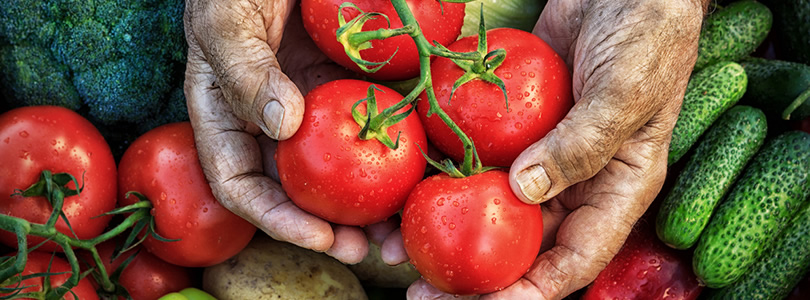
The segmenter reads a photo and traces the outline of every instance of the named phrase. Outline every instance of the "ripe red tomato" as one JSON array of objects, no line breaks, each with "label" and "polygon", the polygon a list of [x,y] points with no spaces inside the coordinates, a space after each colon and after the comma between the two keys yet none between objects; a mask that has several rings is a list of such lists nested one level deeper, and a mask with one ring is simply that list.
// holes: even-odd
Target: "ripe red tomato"
[{"label": "ripe red tomato", "polygon": [[704,288],[698,284],[697,278],[692,271],[691,256],[688,252],[677,250],[667,246],[657,238],[653,230],[653,224],[642,219],[628,237],[623,247],[589,287],[582,298],[584,300],[611,299],[662,299],[685,300],[696,299]]},{"label": "ripe red tomato", "polygon": [[[511,28],[500,28],[487,31],[487,43],[490,51],[501,48],[506,50],[505,60],[493,73],[504,81],[508,100],[508,111],[502,90],[496,85],[478,79],[469,82],[456,89],[452,99],[448,99],[454,83],[465,72],[449,59],[438,57],[431,64],[433,83],[439,105],[462,130],[472,139],[483,164],[490,166],[509,166],[520,153],[530,145],[545,136],[567,113],[573,105],[572,86],[570,75],[565,63],[545,42],[531,33]],[[463,160],[464,152],[460,139],[436,116],[426,117],[430,105],[423,91],[417,108],[429,138],[438,148],[456,161]],[[475,51],[477,47],[477,36],[461,38],[447,48],[453,51],[464,52]]]},{"label": "ripe red tomato", "polygon": [[[38,181],[43,170],[50,170],[53,174],[66,172],[73,175],[84,188],[80,195],[65,197],[63,208],[73,230],[80,239],[89,239],[103,232],[110,220],[109,216],[96,217],[115,208],[116,182],[116,165],[109,146],[96,128],[88,121],[76,113],[68,109],[54,106],[33,106],[14,109],[0,115],[0,213],[25,219],[33,223],[45,224],[52,212],[52,205],[43,197],[33,197],[11,196],[17,188],[23,190]],[[0,242],[16,248],[17,244],[16,235],[6,231],[0,231]],[[55,226],[59,232],[72,236],[71,232],[61,217]],[[47,251],[61,251],[61,247],[49,242],[39,249]],[[28,247],[38,244],[44,240],[40,237],[30,236],[28,240]],[[72,182],[67,185],[72,189],[77,188]]]},{"label": "ripe red tomato", "polygon": [[525,274],[537,257],[542,241],[542,215],[540,206],[522,203],[512,192],[508,182],[508,174],[497,169],[464,178],[452,178],[444,173],[427,178],[415,187],[405,204],[401,229],[405,248],[410,260],[426,281],[444,292],[461,295],[490,293],[509,286]]},{"label": "ripe red tomato", "polygon": [[[339,27],[338,22],[338,8],[345,0],[301,0],[301,10],[305,29],[318,47],[331,59],[344,67],[378,80],[401,80],[416,77],[419,73],[419,57],[415,43],[409,35],[402,35],[382,40],[371,41],[372,48],[360,51],[363,59],[374,62],[383,62],[396,53],[389,63],[375,73],[365,73],[347,56],[343,47],[336,39],[336,31]],[[465,5],[461,3],[440,2],[435,0],[407,0],[408,5],[417,20],[426,39],[430,42],[436,41],[444,46],[456,40],[460,34],[465,12]],[[365,12],[379,12],[389,16],[391,24],[390,28],[402,28],[402,23],[390,1],[362,0],[353,0],[352,3]],[[372,31],[382,28],[389,28],[386,20],[380,16],[368,22],[363,26],[363,31]],[[347,22],[360,14],[355,8],[345,8],[342,13]]]},{"label": "ripe red tomato", "polygon": [[[190,269],[168,263],[155,256],[139,246],[122,254],[115,261],[111,260],[117,240],[114,239],[100,244],[96,247],[105,269],[111,275],[124,261],[137,252],[136,256],[123,270],[118,281],[127,291],[133,300],[155,300],[166,294],[179,291],[192,285]],[[81,254],[85,261],[92,262],[92,257],[89,252],[83,250]],[[117,297],[123,300],[124,297]]]},{"label": "ripe red tomato", "polygon": [[[398,149],[393,150],[376,140],[362,140],[357,137],[361,128],[352,118],[351,107],[355,102],[366,97],[367,90],[371,83],[357,80],[336,80],[317,87],[304,98],[306,106],[303,123],[293,137],[279,142],[275,156],[282,186],[292,201],[301,208],[330,222],[347,225],[366,225],[382,221],[400,210],[412,188],[423,178],[426,162],[419,149],[426,149],[427,140],[418,117],[411,115],[386,130],[393,140],[401,132]],[[375,92],[379,112],[400,101],[403,97],[392,89],[382,86],[377,86],[380,90]],[[366,105],[360,104],[357,109],[364,114]]]},{"label": "ripe red tomato", "polygon": [[155,219],[157,234],[168,239],[180,239],[179,241],[163,242],[150,237],[143,243],[146,249],[160,258],[172,264],[189,267],[202,267],[217,264],[233,256],[246,246],[256,230],[255,226],[223,207],[214,196],[202,170],[198,157],[191,125],[187,122],[163,125],[151,130],[136,139],[125,152],[119,163],[119,188],[120,192],[119,205],[124,206],[137,202],[136,196],[124,197],[125,193],[132,191],[140,192],[152,201],[153,207],[152,214]]},{"label": "ripe red tomato", "polygon": [[[39,273],[44,273],[46,272],[63,274],[53,275],[49,277],[51,288],[55,288],[65,283],[72,274],[70,264],[62,257],[54,256],[50,253],[41,251],[34,251],[29,253],[26,265],[21,275],[24,276]],[[64,299],[71,300],[75,299],[88,300],[97,300],[99,297],[89,279],[86,277],[79,280],[77,285],[64,295]],[[21,291],[21,293],[26,293],[43,291],[44,277],[33,277],[22,281],[19,286],[29,286]]]}]

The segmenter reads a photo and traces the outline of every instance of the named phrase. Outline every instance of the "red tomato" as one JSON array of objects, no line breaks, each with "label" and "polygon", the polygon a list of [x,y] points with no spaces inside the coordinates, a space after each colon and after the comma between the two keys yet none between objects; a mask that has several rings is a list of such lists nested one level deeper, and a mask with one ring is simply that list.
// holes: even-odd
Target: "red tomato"
[{"label": "red tomato", "polygon": [[[39,273],[49,272],[54,273],[61,273],[63,274],[53,275],[49,277],[51,288],[55,288],[65,283],[72,274],[70,265],[66,260],[58,256],[54,256],[50,253],[38,251],[29,252],[26,265],[21,275],[24,276]],[[79,280],[77,285],[64,295],[64,299],[98,300],[99,297],[89,279],[86,277]],[[19,284],[22,286],[29,286],[20,292],[25,293],[43,291],[44,277],[35,277],[24,280]],[[32,298],[22,298],[25,299],[34,299]]]},{"label": "red tomato", "polygon": [[[92,238],[103,232],[110,220],[109,216],[98,216],[115,208],[116,182],[116,165],[109,146],[96,128],[88,121],[76,113],[68,109],[54,106],[34,106],[15,109],[0,115],[0,180],[0,213],[25,219],[33,223],[45,224],[54,209],[44,197],[35,197],[9,196],[17,189],[23,190],[38,181],[43,170],[49,170],[53,173],[68,173],[74,176],[84,188],[80,195],[65,197],[63,208],[73,230],[80,239]],[[16,236],[6,231],[0,231],[0,242],[13,247],[17,246]],[[71,232],[61,217],[55,226],[59,232],[72,236]],[[47,251],[62,251],[55,243],[47,243],[40,249]],[[40,243],[44,239],[30,235],[28,242],[29,247]],[[72,182],[67,185],[72,189],[76,188]]]},{"label": "red tomato", "polygon": [[[383,62],[396,53],[389,63],[375,73],[365,73],[347,56],[343,47],[336,39],[336,31],[339,27],[338,22],[338,8],[345,0],[301,0],[301,10],[305,28],[315,43],[330,59],[351,70],[379,80],[401,80],[416,77],[419,73],[419,57],[416,45],[410,36],[402,35],[382,40],[371,41],[372,48],[360,51],[363,59],[374,62]],[[461,3],[440,2],[435,0],[407,0],[408,6],[419,24],[426,39],[430,42],[436,41],[444,46],[456,40],[460,34],[465,12],[465,5]],[[390,1],[357,0],[351,2],[365,12],[379,12],[389,16],[391,23],[390,28],[401,28],[402,23]],[[389,28],[384,17],[378,17],[368,22],[363,26],[363,31],[372,31],[382,28]],[[342,14],[347,22],[360,14],[355,8],[344,8]]]},{"label": "red tomato", "polygon": [[[567,113],[573,105],[572,86],[570,75],[565,63],[545,42],[531,33],[511,28],[500,28],[487,31],[487,43],[490,51],[501,48],[506,50],[505,60],[493,73],[504,81],[508,100],[508,111],[502,90],[496,85],[478,79],[469,82],[456,89],[452,99],[448,99],[454,83],[465,72],[448,58],[436,58],[431,65],[434,87],[439,105],[462,130],[472,139],[483,164],[490,166],[509,166],[520,153],[530,145],[545,136]],[[464,151],[461,141],[438,116],[426,117],[430,106],[423,91],[417,108],[429,138],[438,148],[456,161],[463,161]],[[447,47],[451,50],[461,52],[475,51],[477,47],[477,36],[464,37]]]},{"label": "red tomato", "polygon": [[[123,270],[119,278],[119,282],[127,291],[133,300],[156,300],[166,294],[179,291],[192,286],[190,269],[168,263],[160,259],[139,246],[122,254],[116,260],[111,261],[112,256],[117,240],[111,240],[100,244],[96,247],[108,274],[112,274],[121,264],[137,251],[137,255]],[[92,262],[92,257],[88,251],[82,251],[84,261]]]},{"label": "red tomato", "polygon": [[409,197],[404,208],[401,228],[405,249],[413,264],[427,282],[447,293],[463,295],[494,292],[509,286],[525,274],[537,256],[541,245],[543,224],[540,206],[524,204],[512,192],[508,182],[508,174],[502,171],[494,170],[463,178],[452,178],[444,173],[427,178],[416,187]]},{"label": "red tomato", "polygon": [[[347,225],[366,225],[382,221],[401,209],[412,188],[423,178],[426,162],[419,149],[425,149],[427,142],[419,117],[412,115],[387,129],[388,134],[393,139],[401,132],[398,149],[393,150],[376,140],[359,140],[358,135],[361,128],[352,118],[351,107],[355,102],[366,97],[367,90],[371,83],[357,80],[337,80],[322,85],[311,91],[305,98],[304,122],[293,137],[279,142],[276,154],[277,166],[282,186],[292,201],[301,208],[330,222]],[[382,86],[376,86],[381,90],[375,92],[379,112],[400,101],[403,97],[392,89]],[[361,104],[357,109],[365,114],[365,105]]]},{"label": "red tomato", "polygon": [[583,300],[610,299],[666,299],[679,300],[696,299],[702,290],[692,270],[691,257],[688,252],[676,250],[667,246],[657,238],[653,230],[653,224],[641,220],[628,237],[623,247],[589,287],[582,298]]},{"label": "red tomato", "polygon": [[233,256],[246,246],[256,230],[255,226],[223,207],[214,196],[202,170],[198,157],[191,125],[187,122],[163,125],[151,130],[135,140],[125,152],[119,164],[119,188],[120,192],[119,205],[124,206],[137,202],[135,195],[125,198],[124,194],[129,191],[138,191],[152,201],[157,234],[168,239],[180,239],[179,241],[163,242],[150,237],[143,243],[146,249],[160,258],[172,264],[189,267],[202,267],[217,264]]}]

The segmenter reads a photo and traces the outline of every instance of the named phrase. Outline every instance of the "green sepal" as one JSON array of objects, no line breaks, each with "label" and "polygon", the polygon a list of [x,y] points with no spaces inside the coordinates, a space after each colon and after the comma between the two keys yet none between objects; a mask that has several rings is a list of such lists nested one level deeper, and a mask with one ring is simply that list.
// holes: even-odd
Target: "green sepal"
[{"label": "green sepal", "polygon": [[[466,72],[461,77],[455,81],[450,94],[451,100],[456,90],[463,85],[473,80],[478,79],[497,85],[502,91],[508,112],[508,100],[504,81],[493,73],[504,62],[507,52],[503,49],[496,49],[487,53],[488,44],[487,46],[486,30],[483,13],[483,4],[481,4],[477,51],[482,58],[473,61],[461,59],[451,59],[455,64]],[[449,51],[445,46],[436,44],[438,48]]]},{"label": "green sepal", "polygon": [[[390,28],[390,18],[384,14],[376,12],[372,12],[366,13],[354,4],[350,2],[344,2],[339,6],[338,15],[339,27],[336,32],[336,40],[341,43],[347,56],[365,72],[370,73],[374,73],[380,69],[391,60],[398,51],[398,48],[387,60],[380,62],[372,62],[361,58],[360,51],[372,48],[371,40],[380,39],[384,38],[379,35],[380,29],[376,32],[365,32],[362,30],[365,23],[371,20],[375,20],[378,15],[385,18]],[[346,22],[342,12],[345,7],[350,7],[359,11],[360,15]]]},{"label": "green sepal", "polygon": [[[358,137],[362,140],[376,139],[391,149],[398,149],[400,137],[402,132],[399,131],[395,140],[391,139],[387,132],[387,129],[407,117],[414,111],[416,106],[412,105],[408,110],[402,113],[392,115],[392,111],[394,107],[384,110],[382,114],[378,113],[378,109],[376,101],[375,91],[382,91],[373,84],[367,89],[367,97],[359,100],[354,103],[351,108],[352,116],[355,121],[361,128]],[[360,104],[366,102],[366,114],[362,114],[357,108]]]}]

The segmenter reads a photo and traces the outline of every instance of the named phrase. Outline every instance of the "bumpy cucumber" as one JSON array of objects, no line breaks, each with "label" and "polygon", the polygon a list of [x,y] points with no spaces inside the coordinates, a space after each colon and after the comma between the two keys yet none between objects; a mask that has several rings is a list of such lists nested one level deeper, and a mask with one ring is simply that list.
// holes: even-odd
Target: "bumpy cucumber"
[{"label": "bumpy cucumber", "polygon": [[748,58],[740,62],[744,68],[749,80],[749,84],[745,93],[740,102],[760,108],[771,118],[775,118],[799,120],[810,117],[810,77],[810,66],[794,62],[756,58]]},{"label": "bumpy cucumber", "polygon": [[754,0],[740,0],[732,3],[711,13],[705,20],[700,35],[698,53],[695,69],[698,70],[720,61],[737,61],[753,53],[767,36],[771,28],[773,21],[772,12],[764,5]]},{"label": "bumpy cucumber", "polygon": [[669,151],[668,164],[671,165],[679,160],[692,146],[709,126],[723,113],[738,102],[746,90],[748,81],[744,69],[739,64],[732,62],[722,62],[710,66],[694,74],[688,83],[679,116],[674,127]]},{"label": "bumpy cucumber", "polygon": [[763,144],[767,131],[767,122],[764,112],[754,107],[737,105],[725,112],[705,133],[679,175],[672,189],[662,203],[656,221],[656,231],[659,238],[668,245],[677,249],[687,249],[694,245],[708,222],[714,209],[732,185],[750,159]]},{"label": "bumpy cucumber", "polygon": [[739,280],[711,295],[710,299],[749,299],[753,300],[762,299],[774,300],[785,299],[803,277],[810,267],[810,226],[810,203],[805,203],[801,210],[792,218],[788,225],[774,242],[763,254],[762,259],[757,262],[752,269]]},{"label": "bumpy cucumber", "polygon": [[724,201],[720,204],[700,238],[693,256],[693,268],[699,279],[707,286],[713,288],[722,288],[734,282],[747,272],[760,257],[764,249],[770,245],[810,193],[810,134],[799,131],[788,131],[767,142],[755,156],[734,185]]}]

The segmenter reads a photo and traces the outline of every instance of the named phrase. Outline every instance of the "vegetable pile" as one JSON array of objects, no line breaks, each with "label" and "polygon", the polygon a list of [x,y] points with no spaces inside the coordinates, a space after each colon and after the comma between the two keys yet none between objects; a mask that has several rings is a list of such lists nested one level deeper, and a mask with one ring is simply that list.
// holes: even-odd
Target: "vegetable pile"
[{"label": "vegetable pile", "polygon": [[[420,277],[442,291],[458,295],[486,294],[504,289],[524,275],[534,263],[543,240],[542,208],[521,202],[511,191],[505,170],[520,152],[552,130],[573,105],[570,73],[562,59],[531,31],[546,1],[534,1],[529,5],[493,1],[369,0],[301,0],[302,21],[313,42],[331,59],[356,73],[356,78],[327,82],[306,94],[304,122],[292,138],[279,142],[274,158],[282,188],[297,207],[337,225],[364,226],[387,220],[401,221],[403,244],[411,261],[395,267],[383,265],[377,244],[363,262],[348,267],[325,255],[272,239],[218,203],[208,185],[198,160],[192,129],[187,120],[182,84],[186,45],[182,26],[183,2],[176,0],[123,1],[15,0],[0,6],[0,95],[8,109],[0,117],[0,241],[6,248],[0,260],[0,299],[252,299],[261,297],[379,299],[403,298],[406,287]],[[713,4],[703,26],[697,60],[672,137],[667,184],[618,253],[591,285],[569,298],[784,299],[807,279],[810,262],[810,71],[805,53],[810,53],[806,22],[785,20],[807,20],[810,2],[802,0],[736,0]]]}]

